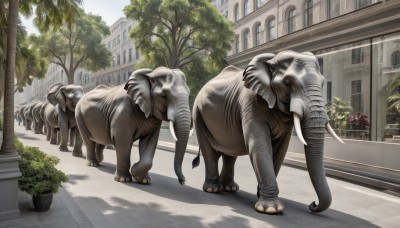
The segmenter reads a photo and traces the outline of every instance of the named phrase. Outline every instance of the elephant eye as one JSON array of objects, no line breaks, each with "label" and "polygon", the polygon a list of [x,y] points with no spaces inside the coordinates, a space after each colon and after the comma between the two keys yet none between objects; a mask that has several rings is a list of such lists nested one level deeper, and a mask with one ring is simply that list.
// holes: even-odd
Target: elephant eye
[{"label": "elephant eye", "polygon": [[283,83],[285,84],[283,85],[290,86],[291,85],[291,81],[288,79],[284,79]]}]

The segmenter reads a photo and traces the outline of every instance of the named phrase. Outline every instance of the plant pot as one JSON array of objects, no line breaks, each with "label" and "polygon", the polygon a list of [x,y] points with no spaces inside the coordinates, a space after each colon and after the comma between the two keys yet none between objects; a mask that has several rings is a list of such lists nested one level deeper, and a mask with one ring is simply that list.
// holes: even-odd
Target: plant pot
[{"label": "plant pot", "polygon": [[42,193],[38,194],[40,195],[34,196],[32,197],[33,203],[35,210],[39,212],[43,212],[48,211],[52,203],[53,197],[53,193],[51,192],[46,192]]}]

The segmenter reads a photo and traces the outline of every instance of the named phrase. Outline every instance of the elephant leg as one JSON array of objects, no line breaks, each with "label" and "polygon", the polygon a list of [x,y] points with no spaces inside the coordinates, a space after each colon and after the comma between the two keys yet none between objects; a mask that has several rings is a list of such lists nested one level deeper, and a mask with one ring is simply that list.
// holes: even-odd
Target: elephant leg
[{"label": "elephant leg", "polygon": [[76,131],[76,127],[72,128],[69,130],[69,146],[74,147],[75,143]]},{"label": "elephant leg", "polygon": [[99,162],[96,157],[95,151],[96,143],[93,141],[89,140],[85,140],[86,150],[87,150],[86,154],[87,164],[88,166],[92,166],[94,167],[99,166]]},{"label": "elephant leg", "polygon": [[273,156],[273,160],[275,175],[277,178],[280,169],[282,165],[288,149],[288,147],[291,137],[292,128],[290,128],[287,132],[286,134],[285,134],[281,137],[277,139],[272,142],[272,147],[274,152]]},{"label": "elephant leg", "polygon": [[50,144],[58,145],[56,144],[58,144],[57,135],[57,129],[49,126],[50,130],[50,136],[51,134],[50,140]]},{"label": "elephant leg", "polygon": [[96,143],[95,154],[96,152],[96,157],[99,163],[102,162],[104,157],[103,156],[103,152],[106,146],[101,144]]},{"label": "elephant leg", "polygon": [[270,132],[267,124],[262,121],[257,121],[257,117],[252,116],[250,120],[243,124],[246,146],[248,148],[249,154],[258,183],[259,191],[259,199],[255,206],[256,210],[262,213],[273,214],[282,212],[284,208],[283,204],[278,197],[279,191],[276,179],[273,161],[273,151]]},{"label": "elephant leg", "polygon": [[139,153],[140,157],[139,162],[135,163],[132,167],[131,169],[131,173],[133,177],[138,183],[145,184],[149,184],[151,183],[151,179],[148,174],[148,171],[151,169],[152,165],[153,159],[157,145],[160,129],[159,127],[158,129],[147,135],[141,138],[140,137],[139,146]]},{"label": "elephant leg", "polygon": [[117,166],[115,174],[114,179],[119,182],[128,182],[132,181],[132,177],[129,171],[130,165],[130,156],[131,150],[133,143],[131,136],[124,133],[124,135],[120,135],[117,137],[112,137],[115,139],[114,144],[116,149],[117,161]]},{"label": "elephant leg", "polygon": [[69,134],[68,124],[66,123],[60,123],[60,128],[59,135],[60,133],[61,142],[59,148],[60,151],[68,152],[69,151],[67,146],[68,142],[68,132]]},{"label": "elephant leg", "polygon": [[76,134],[71,137],[74,138],[75,138],[74,143],[74,148],[72,154],[73,156],[78,157],[83,157],[82,149],[82,145],[83,143],[81,135],[78,128],[76,127],[75,127],[71,129],[71,132],[73,132]]},{"label": "elephant leg", "polygon": [[203,191],[211,193],[214,193],[222,191],[222,187],[220,183],[218,168],[218,162],[220,155],[211,145],[209,138],[211,134],[208,129],[207,129],[200,113],[197,110],[196,116],[196,120],[195,127],[200,149],[202,153],[204,159],[206,174],[205,180],[203,186]]},{"label": "elephant leg", "polygon": [[57,136],[57,145],[60,145],[61,143],[61,135],[59,127],[56,132]]},{"label": "elephant leg", "polygon": [[237,157],[235,156],[230,156],[223,154],[222,156],[223,162],[223,166],[220,175],[220,182],[224,191],[231,192],[236,192],[239,188],[238,184],[234,181],[234,167]]},{"label": "elephant leg", "polygon": [[45,124],[46,128],[46,140],[49,141],[50,141],[51,136],[52,132],[52,128],[51,130],[49,123],[48,125],[47,120]]}]

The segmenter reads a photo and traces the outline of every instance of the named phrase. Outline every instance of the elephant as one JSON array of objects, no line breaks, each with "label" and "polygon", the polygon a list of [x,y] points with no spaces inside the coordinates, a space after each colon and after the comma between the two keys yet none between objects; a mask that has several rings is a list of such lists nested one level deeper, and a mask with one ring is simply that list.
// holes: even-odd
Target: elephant
[{"label": "elephant", "polygon": [[[77,105],[75,114],[78,126],[87,149],[87,166],[98,166],[103,159],[103,150],[106,144],[113,144],[115,148],[117,157],[117,165],[114,179],[119,182],[131,182],[133,177],[136,182],[148,185],[151,181],[148,172],[151,168],[159,136],[162,121],[169,121],[171,132],[176,141],[174,168],[180,183],[184,184],[185,180],[181,167],[188,141],[191,124],[191,117],[189,103],[189,89],[186,84],[186,79],[184,73],[177,69],[171,69],[164,67],[159,67],[154,70],[148,69],[139,69],[134,71],[126,83],[118,86],[106,85],[101,85],[84,95]],[[140,160],[131,167],[130,159],[132,144],[138,139]]]},{"label": "elephant", "polygon": [[26,126],[26,120],[24,115],[24,111],[26,107],[26,105],[21,105],[18,110],[18,114],[20,118],[22,121],[23,126]]},{"label": "elephant", "polygon": [[34,133],[37,134],[43,134],[43,121],[41,117],[40,116],[40,111],[43,105],[43,102],[38,102],[37,104],[33,106],[32,111],[33,120],[35,123]]},{"label": "elephant", "polygon": [[69,151],[67,146],[69,134],[69,130],[71,129],[75,130],[75,143],[72,155],[78,157],[82,157],[82,139],[79,130],[77,129],[75,117],[75,108],[78,102],[84,94],[83,89],[80,85],[65,85],[57,83],[50,87],[47,95],[47,99],[51,105],[47,105],[44,111],[46,120],[46,125],[51,132],[51,139],[50,143],[55,145],[55,138],[56,130],[59,129],[60,137],[60,151]]},{"label": "elephant", "polygon": [[34,119],[32,113],[33,107],[39,102],[35,102],[26,106],[24,110],[24,117],[26,121],[25,129],[28,130],[32,130],[32,126],[34,129],[36,125],[35,126]]},{"label": "elephant", "polygon": [[19,126],[21,125],[22,119],[20,115],[19,114],[19,108],[21,107],[18,107],[16,111],[15,109],[15,112],[14,117],[16,121],[17,121]]},{"label": "elephant", "polygon": [[[319,204],[311,203],[309,209],[314,212],[321,212],[329,208],[331,201],[331,193],[325,177],[323,158],[324,135],[325,129],[336,139],[343,143],[329,125],[322,94],[324,78],[320,72],[317,58],[310,52],[299,53],[287,50],[276,54],[266,53],[255,56],[244,71],[233,66],[228,66],[217,76],[204,85],[196,97],[193,109],[193,120],[206,169],[206,174],[203,191],[207,192],[236,191],[240,188],[234,180],[234,167],[237,156],[249,155],[258,183],[258,201],[255,205],[255,209],[260,213],[274,214],[283,212],[284,206],[278,197],[279,190],[276,179],[287,151],[293,127],[294,126],[298,137],[304,145],[306,161],[311,179],[319,200]],[[222,156],[223,161],[222,170],[218,174],[218,160]]]},{"label": "elephant", "polygon": [[46,134],[46,140],[49,141],[50,139],[51,134],[50,133],[51,131],[47,128],[45,116],[45,110],[47,106],[48,104],[49,106],[49,102],[46,100],[42,105],[39,111],[39,115],[43,123],[45,132]]}]

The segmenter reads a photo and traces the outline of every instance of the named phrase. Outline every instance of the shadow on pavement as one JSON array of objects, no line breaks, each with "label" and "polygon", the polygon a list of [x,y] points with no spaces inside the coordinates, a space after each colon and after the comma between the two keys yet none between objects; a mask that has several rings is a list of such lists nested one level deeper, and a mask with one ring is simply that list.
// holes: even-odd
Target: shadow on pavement
[{"label": "shadow on pavement", "polygon": [[[41,140],[41,139],[37,137],[33,137],[30,135],[28,135],[24,133],[16,133],[16,136],[23,139],[34,140]],[[37,134],[38,137],[40,135],[41,136],[43,135]],[[32,133],[33,135],[33,132]]]}]

